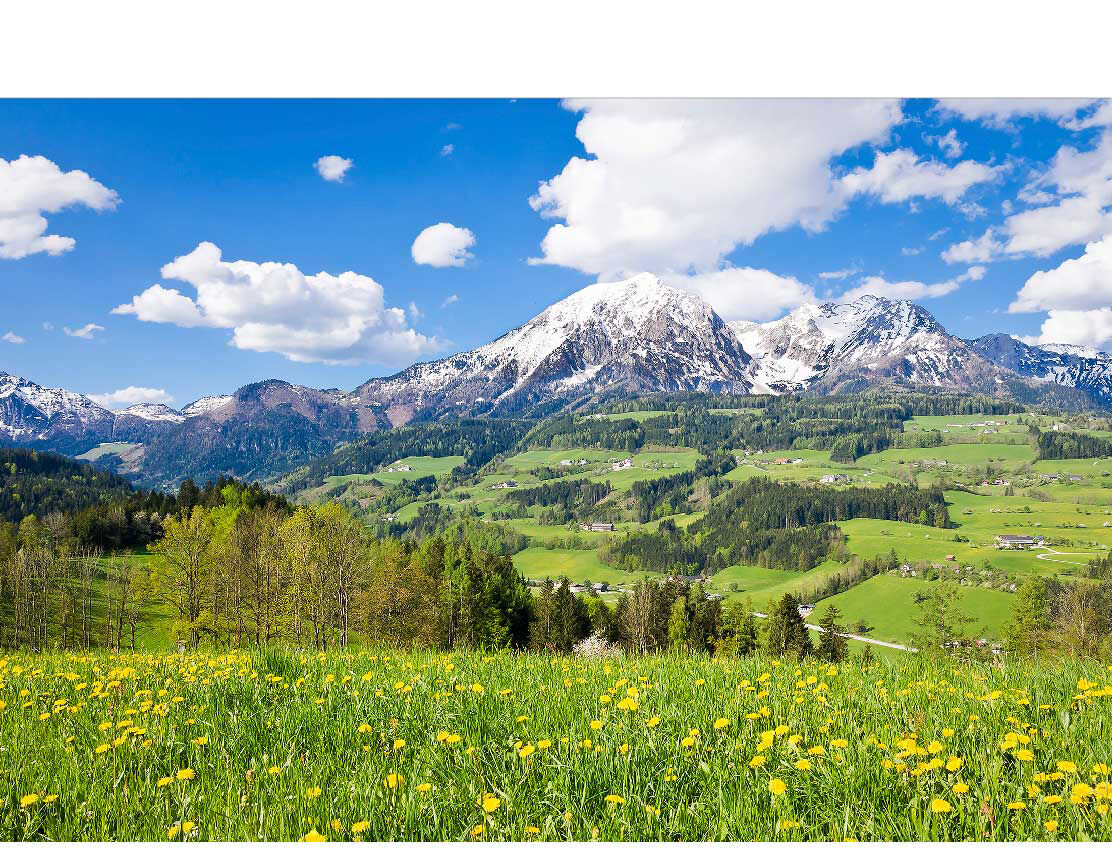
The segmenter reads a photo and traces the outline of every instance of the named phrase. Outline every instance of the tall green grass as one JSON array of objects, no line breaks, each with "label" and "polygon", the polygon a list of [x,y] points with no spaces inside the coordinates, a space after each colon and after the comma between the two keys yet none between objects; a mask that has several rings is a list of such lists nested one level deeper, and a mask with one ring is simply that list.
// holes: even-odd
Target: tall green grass
[{"label": "tall green grass", "polygon": [[[927,840],[1112,839],[1105,770],[1112,759],[1112,672],[1096,663],[994,667],[925,663],[915,657],[866,667],[782,664],[761,658],[723,660],[678,656],[586,660],[531,654],[334,653],[315,655],[277,649],[224,655],[11,655],[0,658],[0,840],[251,840],[297,840],[315,834],[334,840]],[[773,779],[785,784],[781,796],[769,791]]]}]

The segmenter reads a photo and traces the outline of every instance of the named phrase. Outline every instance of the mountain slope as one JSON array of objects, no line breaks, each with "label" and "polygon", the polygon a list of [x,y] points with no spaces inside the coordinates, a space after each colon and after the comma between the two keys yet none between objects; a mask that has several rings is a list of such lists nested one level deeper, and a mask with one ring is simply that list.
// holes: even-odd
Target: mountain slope
[{"label": "mountain slope", "polygon": [[649,273],[622,282],[595,284],[578,291],[490,344],[443,360],[416,365],[392,377],[370,380],[355,390],[355,395],[384,405],[397,424],[419,414],[432,417],[449,414],[502,415],[513,413],[544,412],[588,401],[606,392],[687,391],[747,392],[752,388],[746,371],[750,359],[729,326],[704,301],[687,292],[671,288]]},{"label": "mountain slope", "polygon": [[36,448],[47,448],[66,454],[78,454],[91,446],[110,438],[115,421],[114,414],[83,395],[59,388],[44,387],[23,378],[0,372],[0,441]]},{"label": "mountain slope", "polygon": [[988,361],[1030,380],[1081,391],[1098,403],[1112,404],[1112,355],[1087,348],[1070,345],[1052,344],[1033,346],[1005,334],[985,335],[970,342],[971,349]]},{"label": "mountain slope", "polygon": [[357,396],[336,390],[318,390],[271,379],[242,387],[233,394],[209,401],[207,412],[197,412],[171,424],[146,444],[137,472],[145,483],[171,486],[189,475],[200,481],[227,474],[250,480],[280,475],[303,463],[330,452],[336,444],[390,424],[381,410]]},{"label": "mountain slope", "polygon": [[851,303],[805,304],[780,320],[759,324],[739,321],[731,324],[745,348],[755,358],[750,370],[755,382],[766,391],[783,392],[814,388],[829,392],[852,382],[894,380],[906,383],[970,388],[991,393],[998,389],[997,369],[971,351],[966,343],[950,334],[923,308],[910,302],[865,296]]}]

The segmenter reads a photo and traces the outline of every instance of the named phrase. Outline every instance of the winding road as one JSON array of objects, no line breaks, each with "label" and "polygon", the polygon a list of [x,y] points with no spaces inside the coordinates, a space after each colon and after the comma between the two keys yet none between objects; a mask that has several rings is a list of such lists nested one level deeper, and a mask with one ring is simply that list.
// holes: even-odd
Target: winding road
[{"label": "winding road", "polygon": [[[911,652],[918,652],[916,648],[911,647],[901,644],[884,641],[846,632],[841,634],[842,637],[882,647]],[[822,627],[817,625],[805,623],[806,628],[822,633],[826,630]],[[767,614],[758,612],[752,612],[754,616],[761,618],[767,618]]]},{"label": "winding road", "polygon": [[1045,553],[1036,554],[1036,558],[1048,561],[1068,564],[1080,566],[1086,566],[1088,561],[1078,562],[1066,560],[1055,559],[1056,555],[1087,555],[1082,552],[1068,552],[1056,551],[1052,549],[1047,549]]}]

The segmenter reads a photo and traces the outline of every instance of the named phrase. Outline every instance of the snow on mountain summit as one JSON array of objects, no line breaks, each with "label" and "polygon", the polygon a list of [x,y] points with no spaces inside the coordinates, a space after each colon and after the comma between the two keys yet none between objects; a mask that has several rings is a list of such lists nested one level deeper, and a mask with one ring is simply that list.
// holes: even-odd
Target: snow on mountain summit
[{"label": "snow on mountain summit", "polygon": [[164,404],[144,403],[139,403],[120,410],[115,411],[117,416],[130,416],[149,421],[179,423],[185,421],[187,417],[180,412]]},{"label": "snow on mountain summit", "polygon": [[847,303],[826,302],[802,305],[780,320],[757,324],[742,321],[731,324],[745,348],[755,358],[751,373],[756,382],[770,391],[785,391],[805,388],[834,369],[862,368],[871,370],[901,358],[909,363],[910,372],[906,375],[916,382],[937,384],[944,381],[956,340],[946,332],[928,312],[911,302],[867,295]]},{"label": "snow on mountain summit", "polygon": [[652,274],[644,273],[624,281],[592,284],[551,305],[529,321],[485,346],[438,361],[419,364],[393,377],[368,381],[355,392],[379,403],[413,410],[450,411],[464,407],[492,413],[510,412],[549,400],[558,406],[611,389],[630,391],[750,391],[746,368],[750,360],[734,333],[704,300],[686,291],[671,287]]}]

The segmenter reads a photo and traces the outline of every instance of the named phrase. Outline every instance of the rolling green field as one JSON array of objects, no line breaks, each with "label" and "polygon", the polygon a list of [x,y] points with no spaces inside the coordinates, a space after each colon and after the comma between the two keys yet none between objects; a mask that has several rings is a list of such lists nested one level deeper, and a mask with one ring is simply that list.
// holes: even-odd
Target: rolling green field
[{"label": "rolling green field", "polygon": [[0,840],[85,841],[361,841],[1036,840],[1112,840],[1108,772],[1112,756],[1112,675],[1099,662],[968,667],[905,656],[863,667],[672,655],[588,660],[515,653],[345,652],[306,654],[276,650],[224,654],[0,655]]},{"label": "rolling green field", "polygon": [[611,584],[633,583],[645,576],[658,578],[660,573],[642,572],[627,572],[615,569],[602,562],[594,550],[579,550],[549,549],[542,547],[531,547],[514,555],[514,564],[525,578],[541,580],[548,579],[558,582],[566,577],[573,583],[578,584],[587,581]]},{"label": "rolling green field", "polygon": [[[814,482],[830,472],[848,475],[850,487],[874,487],[914,480],[922,489],[942,481],[955,529],[943,530],[916,524],[860,518],[839,523],[851,555],[867,559],[895,552],[900,560],[921,568],[940,567],[972,582],[1018,580],[1029,574],[1079,576],[1089,559],[1106,556],[1112,546],[1112,458],[1040,462],[1027,426],[1032,423],[1045,430],[1099,425],[1101,420],[1030,412],[1010,415],[917,416],[904,422],[904,432],[945,431],[946,445],[920,448],[893,448],[863,456],[853,463],[832,462],[829,451],[810,449],[756,452],[734,451],[739,464],[724,477],[733,483],[759,476],[781,482]],[[576,524],[540,524],[540,505],[507,519],[511,489],[491,487],[509,481],[520,489],[577,478],[611,483],[603,519],[615,521],[616,534],[656,530],[661,522],[636,523],[637,508],[629,493],[634,483],[692,469],[701,456],[694,450],[647,446],[637,453],[599,448],[531,449],[516,452],[472,480],[433,499],[454,510],[475,507],[484,518],[498,512],[500,524],[521,533],[532,545],[513,559],[525,577],[628,584],[642,577],[661,578],[661,574],[616,572],[600,560],[596,549],[613,535],[579,531]],[[771,570],[753,566],[733,566],[713,576],[707,587],[731,602],[749,599],[760,609],[787,591],[808,592],[843,565],[829,560],[808,572]],[[448,473],[462,458],[405,458],[415,472],[373,475],[381,483]],[[1004,532],[1044,536],[1045,547],[1030,551],[998,550],[996,537]],[[869,620],[899,641],[906,635],[900,614],[879,601],[871,613],[891,620]],[[330,477],[324,489],[345,485],[358,494],[370,476]],[[710,501],[703,497],[691,502],[699,511],[671,518],[681,528],[698,521]],[[993,594],[984,623],[993,633],[999,628],[997,610],[1008,596]],[[668,411],[646,410],[604,415],[609,419],[643,420],[663,415]],[[401,523],[410,521],[426,501],[408,503],[395,514]],[[541,544],[574,540],[581,549],[552,551]],[[560,477],[541,478],[532,472],[541,467],[560,469]],[[856,603],[884,580],[848,596]],[[635,466],[614,471],[614,463],[630,456]],[[783,459],[801,459],[799,464],[774,464]],[[719,414],[739,411],[716,407]]]},{"label": "rolling green field", "polygon": [[826,561],[806,572],[799,572],[765,568],[749,565],[734,565],[721,570],[710,579],[710,585],[717,592],[723,594],[727,602],[751,600],[754,610],[763,611],[769,603],[776,600],[786,592],[798,592],[815,586],[826,576],[840,569],[842,565],[834,561]]},{"label": "rolling green field", "polygon": [[[845,592],[817,603],[808,621],[815,622],[820,618],[824,609],[830,605],[836,606],[842,614],[842,625],[853,630],[853,626],[859,619],[869,624],[868,637],[898,643],[907,643],[915,627],[911,621],[917,610],[914,595],[927,589],[931,584],[920,578],[904,578],[888,575],[877,575]],[[968,625],[968,633],[972,636],[982,635],[990,639],[998,639],[1009,617],[1014,597],[1011,593],[974,586],[961,588],[961,611],[976,619],[976,623]]]}]

